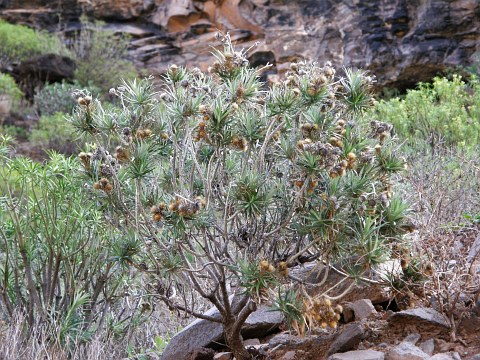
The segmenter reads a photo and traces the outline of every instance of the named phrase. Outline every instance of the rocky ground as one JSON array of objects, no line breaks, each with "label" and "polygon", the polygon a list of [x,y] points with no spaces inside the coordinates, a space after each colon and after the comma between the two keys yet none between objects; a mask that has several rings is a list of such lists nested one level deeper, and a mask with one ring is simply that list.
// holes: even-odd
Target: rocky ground
[{"label": "rocky ground", "polygon": [[[269,311],[269,306],[263,305],[249,317],[242,333],[247,347],[251,352],[255,359],[274,360],[420,360],[480,360],[480,301],[477,294],[473,299],[461,294],[450,319],[444,315],[448,312],[427,296],[405,303],[401,302],[402,296],[393,293],[389,287],[363,283],[359,285],[339,302],[343,307],[343,314],[338,328],[334,330],[315,330],[305,336],[297,336],[294,331],[288,331],[281,313]],[[223,344],[222,329],[219,324],[198,319],[192,323],[171,339],[161,358],[163,360],[232,360],[233,356]],[[455,246],[468,247],[470,260],[480,254],[480,228],[476,227],[466,231],[462,230],[455,233]],[[311,283],[319,277],[314,264],[305,264],[292,270],[296,277],[300,277]],[[331,273],[325,286],[312,286],[311,294],[319,293],[322,289],[338,282],[338,275]],[[477,281],[480,280],[480,264],[474,263]],[[218,316],[218,312],[213,308],[207,315]],[[453,323],[457,329],[451,328]]]}]

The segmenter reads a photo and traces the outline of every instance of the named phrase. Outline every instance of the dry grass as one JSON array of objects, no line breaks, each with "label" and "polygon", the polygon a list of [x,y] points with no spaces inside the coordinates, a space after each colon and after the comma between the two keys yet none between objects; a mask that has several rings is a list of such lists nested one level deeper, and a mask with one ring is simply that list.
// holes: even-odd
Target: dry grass
[{"label": "dry grass", "polygon": [[91,341],[71,343],[61,346],[57,335],[60,329],[38,325],[31,331],[27,332],[26,319],[24,315],[17,315],[11,323],[0,322],[0,360],[87,360],[136,359],[140,359],[142,355],[148,355],[147,359],[160,359],[160,349],[155,348],[154,341],[155,336],[163,337],[167,339],[192,319],[178,317],[167,310],[164,306],[159,304],[158,309],[149,314],[147,320],[139,324],[129,324],[126,332],[113,336],[111,329],[96,335]]}]

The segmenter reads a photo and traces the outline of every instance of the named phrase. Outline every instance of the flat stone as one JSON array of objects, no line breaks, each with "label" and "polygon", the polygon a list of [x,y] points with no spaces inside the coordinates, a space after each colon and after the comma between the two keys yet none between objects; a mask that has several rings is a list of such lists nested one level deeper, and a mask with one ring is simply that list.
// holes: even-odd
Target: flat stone
[{"label": "flat stone", "polygon": [[342,331],[333,342],[328,351],[328,354],[333,354],[341,352],[345,352],[351,350],[357,346],[361,342],[365,335],[364,329],[362,325],[358,323],[352,323],[345,325]]},{"label": "flat stone", "polygon": [[387,360],[426,360],[430,358],[430,356],[424,352],[414,345],[408,342],[403,342],[390,350],[387,356]]},{"label": "flat stone", "polygon": [[403,340],[406,342],[412,343],[414,346],[420,340],[421,336],[421,335],[417,333],[412,333],[414,334],[410,334]]},{"label": "flat stone", "polygon": [[138,38],[144,37],[152,35],[152,31],[149,29],[129,24],[123,24],[118,23],[114,24],[108,24],[105,28],[116,33],[125,33]]},{"label": "flat stone", "polygon": [[448,353],[438,353],[440,354],[435,354],[435,355],[429,358],[429,360],[456,360]]},{"label": "flat stone", "polygon": [[475,259],[480,259],[480,233],[476,238],[469,251],[469,253],[467,257],[467,261],[470,263],[471,262]]},{"label": "flat stone", "polygon": [[374,314],[378,314],[374,307],[371,300],[369,299],[361,299],[349,304],[348,304],[344,307],[351,309],[353,312],[355,322],[356,321],[360,321],[364,319],[368,318]]},{"label": "flat stone", "polygon": [[400,320],[416,322],[425,322],[429,324],[445,328],[449,328],[450,326],[447,320],[442,314],[435,310],[431,308],[416,308],[402,311],[395,313],[387,320],[390,322],[394,322]]},{"label": "flat stone", "polygon": [[232,360],[233,358],[233,354],[230,352],[221,352],[216,354],[213,359],[216,360]]},{"label": "flat stone", "polygon": [[419,348],[426,353],[431,356],[433,353],[435,348],[435,344],[434,339],[429,339],[425,341],[421,343],[420,342]]},{"label": "flat stone", "polygon": [[480,360],[480,353],[478,354],[477,354],[469,358],[468,360]]},{"label": "flat stone", "polygon": [[383,352],[372,350],[359,350],[355,351],[351,351],[343,353],[339,353],[331,355],[327,360],[384,360],[385,356]]}]

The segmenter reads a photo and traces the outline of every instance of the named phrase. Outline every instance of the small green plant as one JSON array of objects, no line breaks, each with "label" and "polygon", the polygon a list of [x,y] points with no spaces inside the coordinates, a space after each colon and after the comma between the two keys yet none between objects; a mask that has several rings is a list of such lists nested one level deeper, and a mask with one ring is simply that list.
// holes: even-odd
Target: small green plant
[{"label": "small green plant", "polygon": [[[331,64],[293,63],[283,81],[265,90],[259,79],[262,69],[250,69],[245,50],[235,49],[228,35],[220,35],[222,50],[212,49],[216,60],[208,73],[171,65],[157,90],[149,79],[125,82],[109,92],[118,97],[122,108],[111,111],[104,108],[101,102],[84,93],[78,93],[78,105],[69,119],[76,129],[94,143],[93,151],[80,153],[81,171],[92,194],[118,229],[134,236],[133,244],[122,248],[124,262],[141,271],[158,274],[158,282],[174,285],[178,295],[173,298],[160,291],[155,295],[170,307],[223,325],[227,343],[238,360],[250,359],[240,336],[241,327],[258,304],[272,301],[279,286],[291,287],[297,280],[289,275],[289,268],[307,258],[329,268],[332,262],[338,262],[344,278],[347,289],[335,294],[336,287],[325,291],[320,298],[302,298],[303,326],[335,328],[339,315],[330,302],[341,297],[354,286],[358,279],[369,277],[380,262],[396,256],[402,245],[408,206],[393,196],[395,179],[404,170],[404,161],[399,158],[391,125],[380,121],[362,122],[362,114],[371,103],[370,86],[373,80],[361,71],[346,70],[346,77],[338,77]],[[220,318],[199,313],[194,306],[192,290],[218,308]]]},{"label": "small green plant", "polygon": [[443,78],[435,78],[432,84],[420,83],[417,89],[408,91],[407,95],[403,98],[396,98],[386,101],[380,101],[367,116],[380,121],[387,120],[393,124],[398,135],[416,148],[428,146],[434,150],[446,146],[457,146],[472,148],[477,145],[480,139],[480,82],[475,77],[467,85],[457,74],[450,80]]},{"label": "small green plant", "polygon": [[0,96],[2,95],[6,95],[10,96],[13,100],[20,100],[23,95],[23,94],[17,85],[15,81],[10,75],[6,74],[0,73]]},{"label": "small green plant", "polygon": [[[65,82],[48,84],[34,94],[34,101],[35,109],[39,115],[52,115],[59,112],[69,114],[71,113],[76,103],[75,99],[72,94],[78,89],[82,89],[83,87],[77,80],[72,83]],[[88,87],[89,92],[97,96],[98,96],[101,90],[93,86]]]},{"label": "small green plant", "polygon": [[4,69],[14,62],[21,62],[33,56],[46,53],[68,54],[68,52],[65,47],[57,37],[46,33],[34,30],[22,25],[11,24],[3,20],[0,20],[0,69]]}]

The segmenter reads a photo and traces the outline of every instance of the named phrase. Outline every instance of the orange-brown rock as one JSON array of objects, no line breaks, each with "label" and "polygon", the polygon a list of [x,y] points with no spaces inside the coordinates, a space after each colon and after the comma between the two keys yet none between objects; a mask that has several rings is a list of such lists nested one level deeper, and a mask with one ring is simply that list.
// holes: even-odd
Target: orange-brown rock
[{"label": "orange-brown rock", "polygon": [[375,0],[299,0],[295,1],[279,0],[48,0],[10,0],[0,2],[0,17],[13,21],[51,29],[60,20],[77,21],[82,11],[91,17],[105,21],[111,26],[120,29],[118,24],[127,21],[130,28],[122,27],[127,31],[134,29],[136,38],[132,44],[132,55],[140,65],[153,73],[162,73],[170,63],[194,65],[205,69],[211,61],[209,46],[214,40],[213,33],[218,30],[231,31],[238,46],[251,46],[255,40],[260,40],[261,45],[252,59],[255,65],[269,61],[276,64],[275,71],[282,71],[290,61],[298,59],[312,59],[320,62],[331,61],[337,66],[353,66],[370,70],[378,76],[378,85],[402,88],[413,86],[417,81],[426,81],[447,68],[470,65],[480,50],[480,2],[476,0],[390,0],[379,2]]}]

